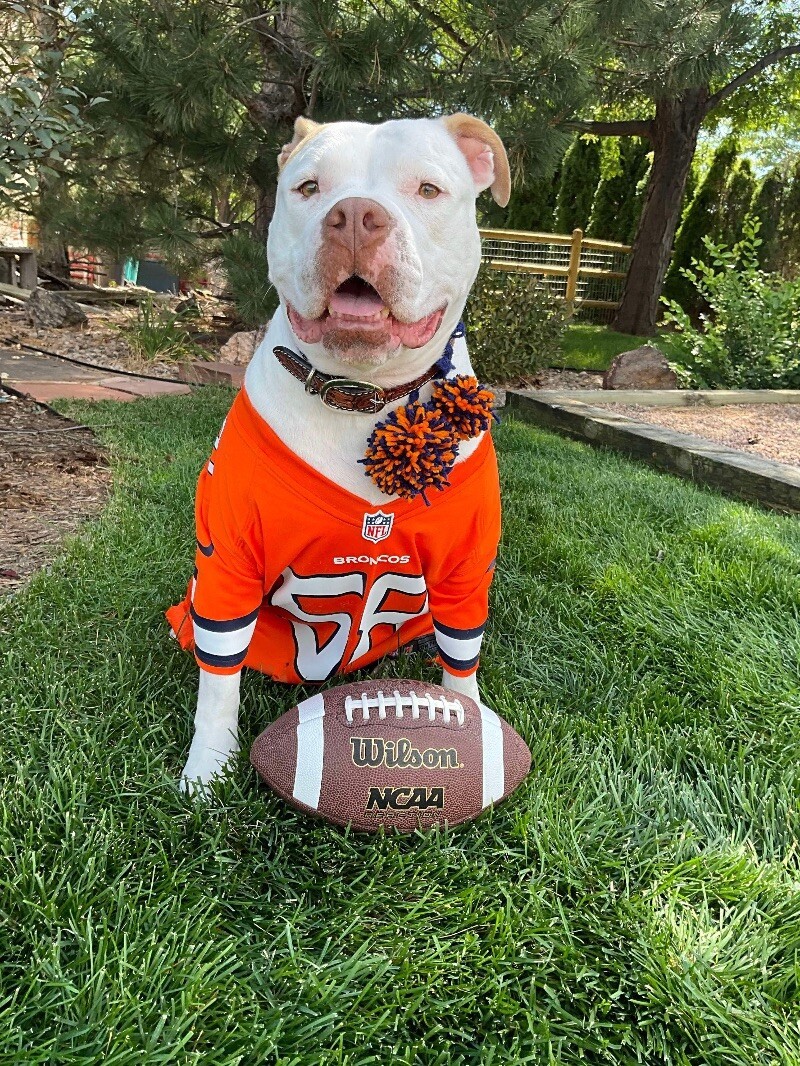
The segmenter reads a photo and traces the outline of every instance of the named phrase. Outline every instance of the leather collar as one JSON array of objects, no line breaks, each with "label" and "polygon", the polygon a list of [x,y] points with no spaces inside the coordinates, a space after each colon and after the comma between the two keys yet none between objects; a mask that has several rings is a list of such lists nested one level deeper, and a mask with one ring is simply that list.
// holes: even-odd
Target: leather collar
[{"label": "leather collar", "polygon": [[337,377],[324,374],[317,370],[301,355],[284,346],[273,347],[273,353],[281,365],[296,379],[303,382],[307,393],[318,396],[325,405],[337,410],[374,414],[380,412],[388,405],[410,394],[442,373],[435,364],[427,371],[411,382],[388,389],[367,381]]}]

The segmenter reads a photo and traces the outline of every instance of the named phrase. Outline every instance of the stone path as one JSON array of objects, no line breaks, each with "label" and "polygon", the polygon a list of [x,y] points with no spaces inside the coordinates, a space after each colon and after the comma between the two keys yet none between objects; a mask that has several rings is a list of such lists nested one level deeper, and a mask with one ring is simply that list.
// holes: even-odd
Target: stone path
[{"label": "stone path", "polygon": [[41,353],[0,349],[0,384],[6,384],[42,403],[48,403],[52,400],[137,400],[141,397],[185,394],[192,391],[189,382],[240,387],[244,378],[244,367],[236,367],[220,362],[193,362],[186,369],[184,382],[154,381],[147,377],[134,377],[81,367]]},{"label": "stone path", "polygon": [[77,366],[39,353],[0,349],[0,383],[7,384],[17,391],[44,403],[63,398],[130,401],[143,397],[171,394],[187,394],[191,392],[190,385],[180,382],[154,380],[130,377]]}]

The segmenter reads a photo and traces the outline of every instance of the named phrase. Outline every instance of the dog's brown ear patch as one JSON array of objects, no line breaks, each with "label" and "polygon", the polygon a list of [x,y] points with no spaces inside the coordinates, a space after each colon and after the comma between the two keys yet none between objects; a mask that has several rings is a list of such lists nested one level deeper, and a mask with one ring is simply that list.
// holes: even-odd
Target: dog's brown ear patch
[{"label": "dog's brown ear patch", "polygon": [[463,113],[442,117],[442,122],[453,137],[466,160],[479,192],[489,187],[495,201],[503,208],[508,204],[511,190],[511,177],[507,155],[501,139],[489,125],[476,117]]},{"label": "dog's brown ear patch", "polygon": [[300,116],[295,119],[293,140],[283,146],[278,156],[278,165],[281,170],[295,150],[304,141],[321,130],[324,125],[303,116]]}]

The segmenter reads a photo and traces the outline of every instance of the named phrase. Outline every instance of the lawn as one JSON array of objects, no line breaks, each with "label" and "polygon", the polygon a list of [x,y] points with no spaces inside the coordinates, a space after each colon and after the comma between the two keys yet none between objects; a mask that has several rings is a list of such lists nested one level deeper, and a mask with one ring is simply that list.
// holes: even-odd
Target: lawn
[{"label": "lawn", "polygon": [[[419,1064],[579,1063],[747,1066],[800,1063],[798,805],[800,738],[800,531],[795,521],[761,512],[507,419],[497,432],[505,497],[505,525],[482,673],[486,699],[526,737],[534,755],[531,776],[509,802],[467,827],[410,838],[363,838],[296,814],[259,785],[244,756],[212,807],[194,806],[173,787],[191,738],[194,664],[168,640],[161,610],[182,593],[191,562],[193,483],[231,398],[222,389],[191,396],[113,405],[69,405],[70,414],[97,425],[116,463],[116,491],[104,515],[20,596],[0,608],[4,663],[0,684],[5,760],[0,786],[2,873],[0,892],[0,1063],[135,1064]],[[253,674],[243,683],[244,746],[299,695]]]},{"label": "lawn", "polygon": [[615,332],[604,326],[578,323],[568,326],[561,342],[559,353],[551,360],[549,365],[555,368],[567,368],[576,370],[605,371],[610,365],[614,357],[622,352],[636,348],[648,343],[655,343],[670,358],[670,341],[668,335],[659,335],[656,339],[624,334]]}]

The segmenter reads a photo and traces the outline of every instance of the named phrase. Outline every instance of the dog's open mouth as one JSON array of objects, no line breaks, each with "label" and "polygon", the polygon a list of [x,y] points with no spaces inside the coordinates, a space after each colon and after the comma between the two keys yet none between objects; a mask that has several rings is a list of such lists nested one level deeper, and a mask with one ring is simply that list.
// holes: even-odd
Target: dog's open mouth
[{"label": "dog's open mouth", "polygon": [[414,322],[402,322],[397,319],[373,286],[357,275],[352,275],[332,293],[325,311],[318,318],[308,318],[302,315],[289,303],[287,307],[292,328],[300,340],[309,343],[317,342],[333,331],[358,331],[362,344],[366,334],[375,333],[375,344],[385,345],[391,339],[395,344],[417,349],[427,343],[437,330],[444,313],[444,307]]}]

